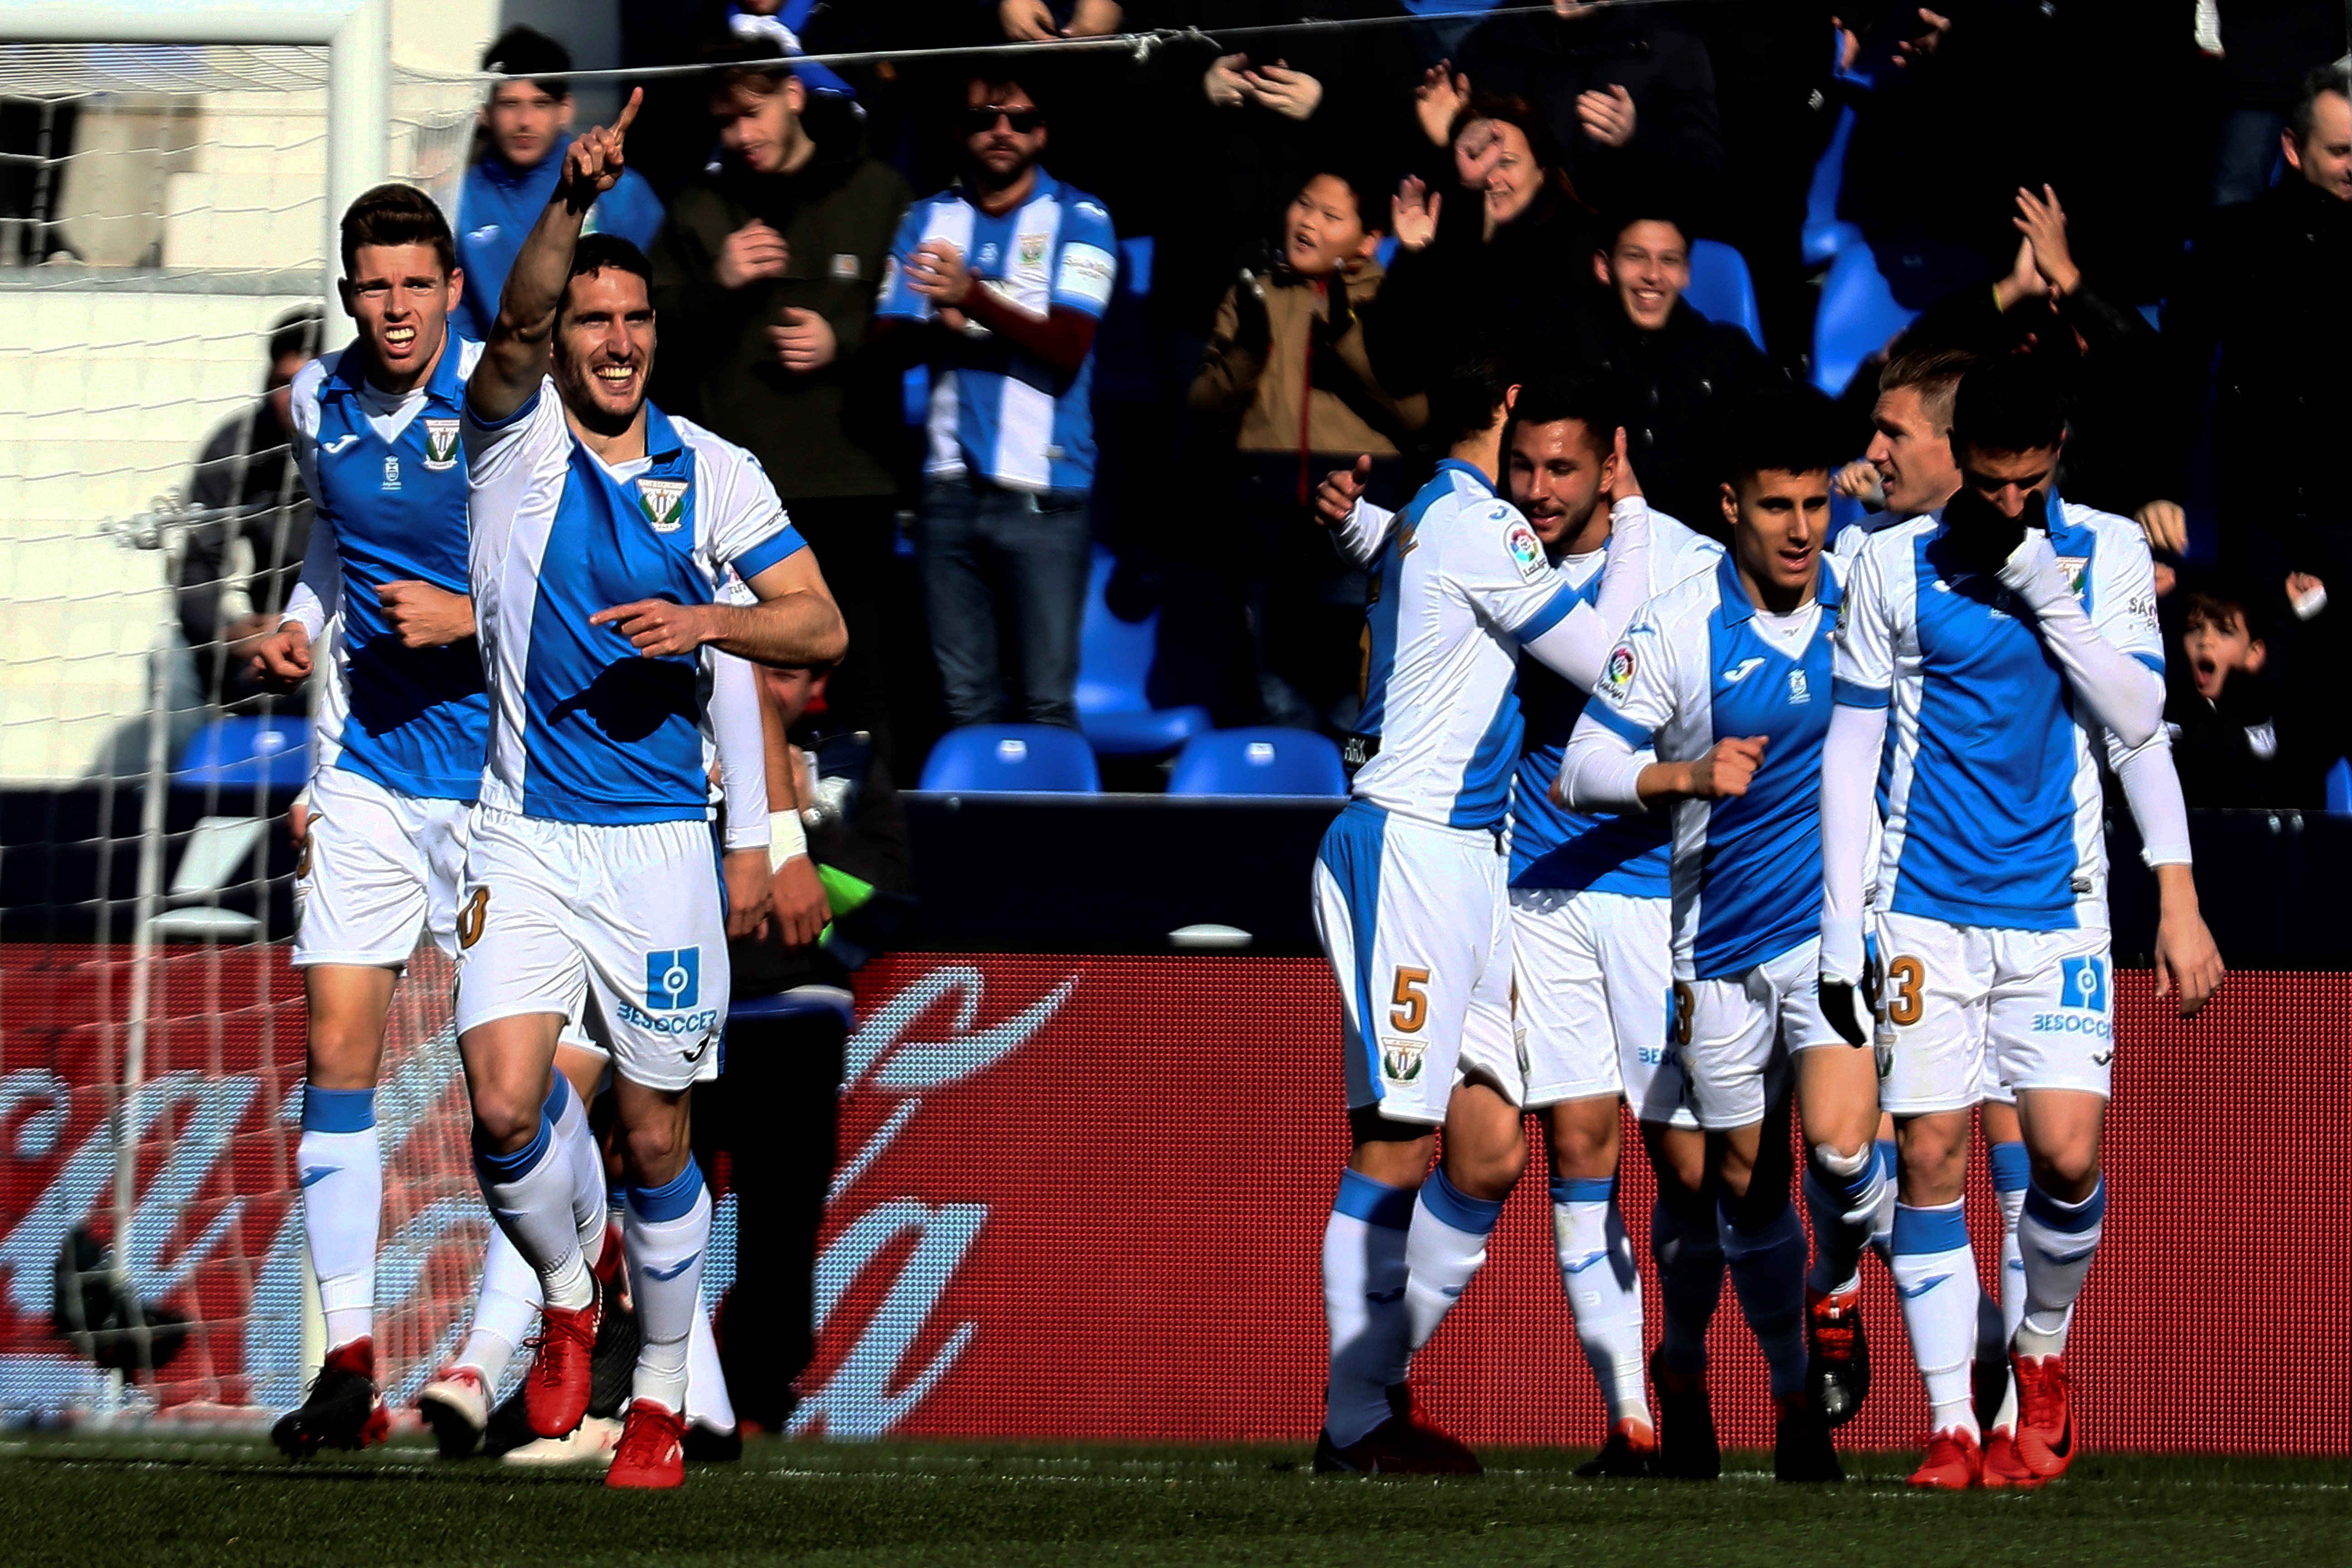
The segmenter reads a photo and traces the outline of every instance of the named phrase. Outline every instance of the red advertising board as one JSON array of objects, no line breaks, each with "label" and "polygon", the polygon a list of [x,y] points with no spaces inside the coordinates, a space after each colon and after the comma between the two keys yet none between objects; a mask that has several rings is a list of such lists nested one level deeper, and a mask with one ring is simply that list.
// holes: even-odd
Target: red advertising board
[{"label": "red advertising board", "polygon": [[[1304,959],[899,954],[865,972],[843,1108],[842,1163],[819,1258],[820,1344],[795,1425],[807,1433],[1024,1438],[1307,1439],[1317,1426],[1324,1359],[1316,1257],[1344,1144],[1336,995],[1322,965]],[[2118,1448],[2352,1452],[2352,975],[2233,974],[2206,1016],[2184,1025],[2153,1003],[2146,973],[2120,976],[2116,1099],[2105,1157],[2112,1206],[2071,1352],[2085,1440]],[[0,1406],[23,1416],[119,1400],[211,1415],[270,1409],[299,1378],[299,1276],[288,1191],[300,1035],[299,993],[279,952],[173,953],[159,994],[169,1021],[152,1031],[129,1261],[152,1295],[196,1320],[189,1342],[153,1387],[110,1395],[49,1327],[50,1269],[64,1232],[86,1217],[105,1226],[112,1167],[107,1118],[123,987],[62,950],[5,949],[0,973]],[[1558,1283],[1539,1162],[1507,1205],[1486,1268],[1414,1370],[1424,1408],[1474,1444],[1594,1444],[1601,1419]],[[482,1220],[464,1158],[464,1112],[446,1039],[424,1038],[397,1055],[378,1103],[390,1163],[383,1319],[394,1387],[422,1379],[462,1311]],[[1873,1263],[1864,1275],[1878,1372],[1868,1409],[1842,1436],[1864,1447],[1916,1442],[1926,1415],[1885,1275]],[[1714,1327],[1717,1406],[1727,1442],[1763,1445],[1769,1436],[1761,1364],[1727,1291]],[[1652,1185],[1637,1163],[1624,1176],[1625,1206],[1639,1246]],[[1979,1178],[1970,1214],[1985,1258],[1998,1223]],[[712,1283],[731,1278],[731,1209],[723,1203]]]}]

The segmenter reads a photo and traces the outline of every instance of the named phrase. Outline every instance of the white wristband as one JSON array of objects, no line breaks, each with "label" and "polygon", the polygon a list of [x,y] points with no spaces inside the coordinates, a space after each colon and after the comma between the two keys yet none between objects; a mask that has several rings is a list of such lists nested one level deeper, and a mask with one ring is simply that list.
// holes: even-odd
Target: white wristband
[{"label": "white wristband", "polygon": [[805,827],[798,811],[788,809],[771,813],[769,819],[770,836],[768,850],[772,871],[778,869],[789,860],[805,856],[807,852]]}]

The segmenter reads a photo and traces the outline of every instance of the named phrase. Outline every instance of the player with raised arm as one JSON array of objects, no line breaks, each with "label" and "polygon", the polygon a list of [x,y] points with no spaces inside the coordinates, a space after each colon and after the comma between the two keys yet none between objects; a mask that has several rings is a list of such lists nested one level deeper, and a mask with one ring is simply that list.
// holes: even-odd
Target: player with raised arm
[{"label": "player with raised arm", "polygon": [[[1874,929],[1888,1067],[1881,1097],[1897,1122],[1902,1173],[1891,1260],[1932,1409],[1927,1456],[1911,1480],[1921,1487],[2035,1486],[2063,1472],[2076,1450],[2063,1350],[2074,1303],[2096,1247],[2105,1199],[2096,1158],[2115,1049],[2102,808],[2094,743],[2102,742],[2131,799],[2160,882],[2188,877],[2186,816],[2151,775],[2170,766],[2161,742],[2162,659],[2148,550],[2131,521],[2058,500],[2053,481],[2065,427],[2061,396],[2045,369],[2019,355],[1971,369],[1958,386],[1949,439],[1961,483],[1941,510],[1874,534],[1855,559],[1837,642],[1836,705],[1825,747],[1822,795],[1824,870],[1821,985],[1824,1015],[1852,1040],[1868,1038],[1873,1021],[1860,1005],[1865,924]],[[2027,1303],[2011,1349],[2020,1405],[2016,1428],[1983,1444],[1969,1389],[1979,1295],[1961,1207],[1969,1110],[1989,1078],[2014,1092],[2031,1172],[2019,1225]],[[2208,939],[2203,953],[2175,948],[2184,994],[2216,978]],[[1873,797],[1885,825],[1870,908],[1862,905]]]},{"label": "player with raised arm", "polygon": [[[1509,410],[1520,390],[1499,355],[1473,351],[1435,397],[1432,427],[1449,440],[1449,457],[1386,533],[1369,596],[1366,684],[1350,800],[1324,838],[1314,876],[1318,931],[1341,987],[1351,1152],[1325,1234],[1322,1273],[1332,1352],[1326,1425],[1315,1458],[1318,1471],[1475,1470],[1468,1451],[1391,1406],[1410,1357],[1406,1306],[1408,1226],[1419,1230],[1434,1128],[1444,1121],[1465,1037],[1485,1030],[1509,1048],[1511,973],[1502,836],[1521,725],[1514,683],[1521,650],[1584,686],[1596,678],[1613,622],[1627,615],[1645,586],[1651,532],[1646,510],[1624,518],[1596,595],[1559,581],[1534,529],[1496,489]],[[1458,1193],[1442,1172],[1433,1184]]]},{"label": "player with raised arm", "polygon": [[[845,639],[822,576],[749,454],[652,406],[645,395],[656,346],[647,263],[626,240],[580,234],[586,211],[618,179],[636,93],[613,127],[583,134],[566,148],[562,174],[508,278],[494,331],[465,394],[462,433],[470,467],[470,574],[491,705],[488,759],[467,856],[457,1022],[474,1112],[478,1171],[494,1216],[539,1276],[543,1298],[541,1345],[525,1386],[531,1429],[547,1437],[569,1432],[585,1411],[599,1305],[565,1180],[548,1157],[550,1068],[566,1016],[583,1005],[609,1042],[625,1193],[623,1233],[642,1338],[632,1402],[607,1485],[660,1488],[682,1483],[683,1392],[711,1207],[688,1146],[688,1089],[712,1074],[728,985],[719,881],[711,862],[705,777],[710,647],[769,662],[836,660]],[[767,824],[763,785],[730,814],[763,844]],[[741,607],[716,602],[730,567],[760,602]]]},{"label": "player with raised arm", "polygon": [[[1834,437],[1826,403],[1812,394],[1764,393],[1745,401],[1728,420],[1729,472],[1721,498],[1733,544],[1718,566],[1649,603],[1633,620],[1570,741],[1556,791],[1574,809],[1639,814],[1673,806],[1672,892],[1678,1044],[1719,1180],[1718,1239],[1745,1315],[1766,1355],[1777,1412],[1776,1475],[1790,1482],[1843,1479],[1827,1430],[1858,1408],[1867,1382],[1855,1275],[1885,1177],[1874,1155],[1877,1074],[1869,1050],[1853,1048],[1821,1018],[1816,994],[1821,861],[1817,820],[1819,752],[1828,724],[1832,627],[1840,599],[1839,572],[1823,560]],[[1805,1235],[1790,1203],[1784,1107],[1791,1076],[1809,1151],[1805,1187],[1817,1247],[1811,1279],[1805,1281]],[[1817,1325],[1810,1389],[1806,1286],[1830,1324]]]},{"label": "player with raised arm", "polygon": [[[1713,1475],[1720,1468],[1704,1391],[1704,1341],[1723,1277],[1701,1136],[1667,1035],[1671,978],[1665,824],[1564,811],[1548,795],[1588,689],[1523,657],[1517,684],[1526,728],[1511,802],[1509,890],[1517,1050],[1491,1052],[1483,1035],[1466,1039],[1448,1117],[1449,1136],[1466,1158],[1451,1179],[1468,1184],[1471,1165],[1491,1184],[1465,1190],[1475,1201],[1498,1204],[1525,1167],[1524,1111],[1541,1112],[1550,1157],[1550,1196],[1560,1276],[1583,1350],[1608,1407],[1602,1452],[1578,1471],[1586,1476]],[[1514,409],[1507,446],[1507,487],[1563,584],[1595,592],[1617,517],[1644,511],[1653,535],[1644,599],[1715,563],[1722,547],[1649,508],[1628,462],[1612,387],[1594,376],[1559,374],[1528,385]],[[1643,1386],[1642,1285],[1616,1196],[1621,1101],[1633,1103],[1662,1186],[1651,1230],[1666,1314],[1661,1398],[1670,1409],[1664,1428],[1654,1419]],[[1335,470],[1318,491],[1318,510],[1343,553],[1366,565],[1386,537],[1391,515],[1361,499],[1359,476]],[[1433,1256],[1411,1274],[1414,1344],[1428,1336],[1471,1277]],[[1482,1247],[1434,1248],[1474,1269]],[[1424,1242],[1442,1233],[1416,1219]]]}]

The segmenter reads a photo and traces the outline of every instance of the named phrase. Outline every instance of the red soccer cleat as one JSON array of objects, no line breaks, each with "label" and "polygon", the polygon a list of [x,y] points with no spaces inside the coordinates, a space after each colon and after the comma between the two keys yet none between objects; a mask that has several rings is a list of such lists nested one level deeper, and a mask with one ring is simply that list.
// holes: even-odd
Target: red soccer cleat
[{"label": "red soccer cleat", "polygon": [[1988,1438],[1984,1453],[1981,1485],[1990,1489],[2034,1489],[2045,1485],[2045,1479],[2033,1473],[2020,1458],[2014,1436],[2011,1428],[2005,1426],[1994,1429]]},{"label": "red soccer cleat", "polygon": [[1313,1468],[1318,1474],[1480,1474],[1483,1467],[1468,1448],[1452,1437],[1409,1416],[1392,1416],[1359,1441],[1343,1448],[1334,1444],[1328,1430],[1320,1435]]},{"label": "red soccer cleat", "polygon": [[270,1434],[276,1446],[289,1458],[308,1458],[324,1447],[355,1451],[385,1441],[391,1420],[373,1381],[374,1368],[372,1340],[363,1336],[328,1352],[301,1406],[279,1418]]},{"label": "red soccer cleat", "polygon": [[2060,1354],[2033,1357],[2012,1354],[2011,1360],[2020,1405],[2015,1444],[2020,1463],[2043,1481],[2063,1475],[2078,1450],[2071,1415],[2071,1381]]},{"label": "red soccer cleat", "polygon": [[666,1489],[682,1486],[684,1479],[683,1417],[649,1399],[637,1399],[629,1408],[620,1440],[605,1479],[606,1487],[625,1489]]},{"label": "red soccer cleat", "polygon": [[1956,1428],[1947,1428],[1929,1435],[1922,1465],[1907,1479],[1915,1488],[1961,1490],[1979,1486],[1982,1478],[1983,1456],[1977,1436]]},{"label": "red soccer cleat", "polygon": [[1659,1449],[1657,1437],[1650,1425],[1629,1417],[1615,1424],[1598,1455],[1573,1472],[1580,1478],[1647,1479],[1654,1474]]},{"label": "red soccer cleat", "polygon": [[587,1411],[591,1392],[593,1353],[600,1320],[599,1303],[593,1299],[586,1307],[575,1310],[544,1307],[535,1358],[524,1380],[525,1404],[531,1431],[541,1437],[562,1437],[578,1426]]}]

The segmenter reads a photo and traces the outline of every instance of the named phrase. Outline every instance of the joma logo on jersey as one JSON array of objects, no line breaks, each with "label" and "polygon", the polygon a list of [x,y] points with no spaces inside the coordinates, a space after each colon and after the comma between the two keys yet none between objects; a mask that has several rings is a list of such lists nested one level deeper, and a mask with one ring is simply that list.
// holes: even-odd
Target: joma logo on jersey
[{"label": "joma logo on jersey", "polygon": [[682,503],[688,488],[688,481],[642,479],[637,481],[640,505],[649,523],[656,532],[675,532],[682,524]]},{"label": "joma logo on jersey", "polygon": [[458,447],[460,421],[454,418],[428,418],[424,419],[425,445],[425,467],[432,471],[446,471],[455,466]]},{"label": "joma logo on jersey", "polygon": [[695,1006],[699,997],[699,947],[696,946],[672,950],[653,950],[646,956],[646,1006],[659,1011],[670,1011]]},{"label": "joma logo on jersey", "polygon": [[1386,1039],[1382,1043],[1381,1062],[1383,1077],[1390,1081],[1402,1083],[1412,1082],[1419,1079],[1423,1069],[1425,1047]]}]

